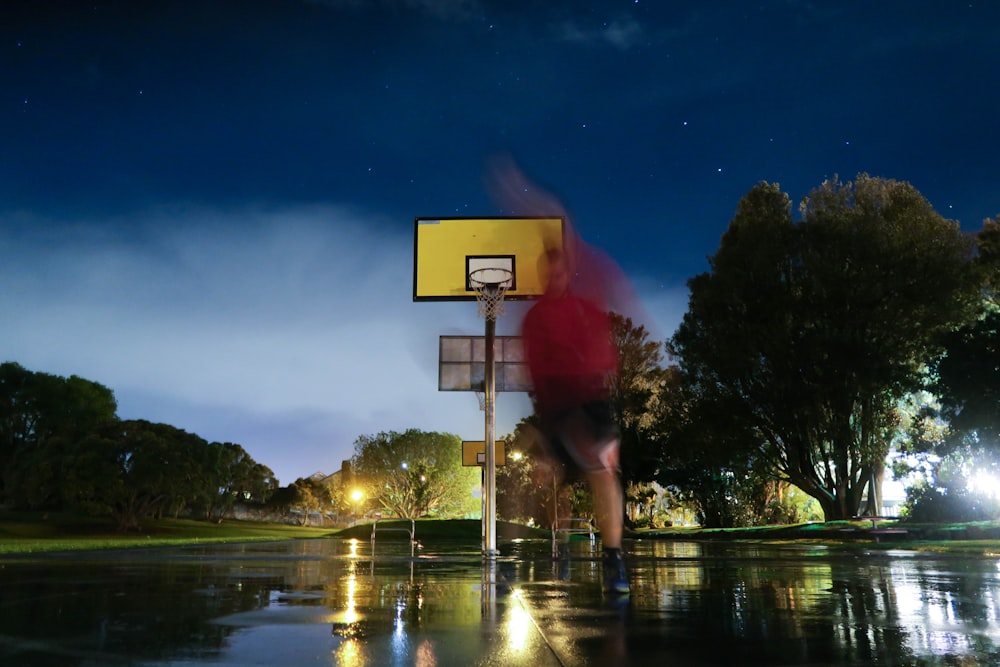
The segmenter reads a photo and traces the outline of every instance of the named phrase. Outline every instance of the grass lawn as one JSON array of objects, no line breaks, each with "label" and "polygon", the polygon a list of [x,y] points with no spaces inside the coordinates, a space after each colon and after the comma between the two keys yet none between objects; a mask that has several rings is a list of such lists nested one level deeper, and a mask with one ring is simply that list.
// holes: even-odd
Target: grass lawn
[{"label": "grass lawn", "polygon": [[[44,552],[239,542],[324,538],[328,537],[370,539],[372,528],[370,522],[343,529],[318,528],[232,520],[227,520],[220,524],[186,519],[148,521],[141,532],[120,533],[109,519],[66,513],[16,512],[0,510],[0,556]],[[969,554],[1000,555],[1000,522],[979,522],[956,524],[912,524],[880,519],[874,527],[872,522],[858,520],[734,529],[673,528],[637,531],[630,536],[639,539],[781,541],[803,541],[856,544],[866,549],[901,549]],[[437,540],[456,540],[477,541],[482,537],[480,520],[447,520],[425,519],[416,521],[416,538],[425,544]],[[497,539],[549,539],[549,531],[498,520]],[[410,528],[410,521],[385,520],[378,523],[387,528]],[[386,531],[384,539],[407,539],[405,531]]]},{"label": "grass lawn", "polygon": [[118,531],[109,519],[64,513],[20,512],[0,511],[0,554],[22,554],[57,551],[176,545],[204,543],[239,542],[328,537],[336,532],[329,529],[229,520],[220,524],[186,519],[166,519],[146,522],[143,531],[124,533]]},{"label": "grass lawn", "polygon": [[[44,552],[239,542],[337,537],[370,540],[372,527],[370,522],[343,529],[317,528],[245,521],[227,520],[220,524],[186,519],[165,519],[145,522],[142,532],[119,533],[110,519],[66,513],[16,512],[0,510],[0,554],[27,554]],[[420,541],[447,539],[476,541],[481,537],[481,524],[479,520],[441,520],[427,519],[417,521],[416,536]],[[497,532],[500,539],[529,538],[548,538],[550,532],[505,522],[497,522]],[[387,528],[409,528],[409,521],[382,521],[378,524]],[[407,539],[404,532],[393,531],[385,533],[385,539]]]},{"label": "grass lawn", "polygon": [[1000,555],[1000,521],[988,521],[945,524],[931,524],[911,523],[892,519],[858,520],[725,529],[708,529],[681,527],[638,531],[634,536],[641,539],[779,541],[808,541],[834,543],[852,543],[869,550],[876,549],[886,550],[901,549],[942,553]]}]

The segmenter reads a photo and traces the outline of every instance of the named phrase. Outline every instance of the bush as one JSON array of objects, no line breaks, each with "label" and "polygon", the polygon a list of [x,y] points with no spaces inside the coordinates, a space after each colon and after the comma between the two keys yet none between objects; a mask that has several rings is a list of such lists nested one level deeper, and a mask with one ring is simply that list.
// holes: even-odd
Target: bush
[{"label": "bush", "polygon": [[991,520],[1000,516],[1000,503],[994,498],[953,489],[939,489],[926,482],[921,482],[907,488],[907,497],[900,514],[909,521],[935,523],[977,521]]},{"label": "bush", "polygon": [[631,527],[635,529],[657,529],[671,527],[673,524],[670,518],[666,513],[657,511],[652,519],[647,515],[641,515],[634,520]]}]

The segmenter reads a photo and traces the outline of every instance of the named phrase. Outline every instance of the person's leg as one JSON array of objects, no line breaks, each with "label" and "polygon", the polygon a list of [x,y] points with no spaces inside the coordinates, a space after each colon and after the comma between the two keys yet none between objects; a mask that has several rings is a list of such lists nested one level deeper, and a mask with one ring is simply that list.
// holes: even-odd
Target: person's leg
[{"label": "person's leg", "polygon": [[607,591],[623,594],[629,592],[629,583],[621,549],[624,518],[623,492],[619,476],[619,440],[612,432],[616,428],[610,420],[610,411],[602,404],[586,405],[563,422],[561,433],[562,441],[567,444],[567,449],[586,476],[593,496],[595,513],[603,547],[604,586]]},{"label": "person's leg", "polygon": [[[606,590],[620,594],[628,593],[630,588],[622,550],[623,516],[623,492],[616,465],[609,465],[601,469],[592,471],[587,475],[594,499],[595,513],[603,547],[604,586]],[[617,442],[613,442],[609,451],[617,455]]]},{"label": "person's leg", "polygon": [[601,536],[602,542],[605,548],[620,549],[623,529],[623,497],[621,485],[616,470],[603,469],[598,471],[588,472],[587,477],[594,498],[595,516]]}]

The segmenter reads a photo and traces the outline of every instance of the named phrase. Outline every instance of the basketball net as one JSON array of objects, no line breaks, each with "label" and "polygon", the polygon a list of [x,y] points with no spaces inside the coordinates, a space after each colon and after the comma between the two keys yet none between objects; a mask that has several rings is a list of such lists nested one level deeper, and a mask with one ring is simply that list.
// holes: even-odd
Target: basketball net
[{"label": "basketball net", "polygon": [[513,275],[511,271],[503,268],[488,267],[475,270],[469,273],[469,281],[472,288],[476,293],[479,316],[489,319],[494,319],[505,312],[503,303],[504,297],[511,283]]}]

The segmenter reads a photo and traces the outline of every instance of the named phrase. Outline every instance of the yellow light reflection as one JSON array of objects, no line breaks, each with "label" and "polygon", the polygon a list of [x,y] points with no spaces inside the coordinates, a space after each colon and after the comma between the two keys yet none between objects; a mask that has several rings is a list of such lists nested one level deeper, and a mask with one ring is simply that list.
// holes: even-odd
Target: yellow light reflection
[{"label": "yellow light reflection", "polygon": [[521,598],[521,591],[516,589],[511,593],[512,603],[508,608],[509,610],[506,623],[508,648],[513,652],[521,652],[527,648],[528,638],[532,625],[532,620]]},{"label": "yellow light reflection", "polygon": [[360,616],[356,610],[356,602],[355,595],[357,588],[357,578],[356,574],[352,573],[348,576],[345,606],[345,610],[342,621],[348,624],[353,623],[359,620]]},{"label": "yellow light reflection", "polygon": [[417,647],[415,657],[415,667],[436,667],[437,663],[436,655],[434,651],[434,646],[430,641],[426,640]]},{"label": "yellow light reflection", "polygon": [[341,667],[363,667],[365,663],[361,648],[361,643],[355,639],[346,639],[334,653],[335,659],[335,664]]}]

